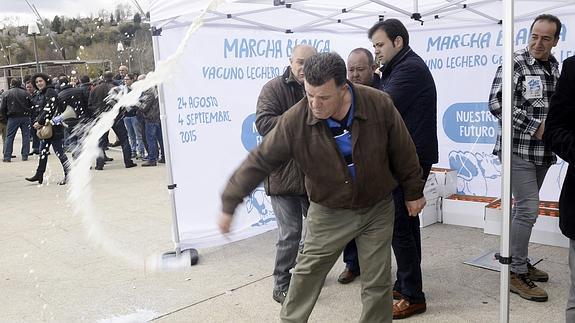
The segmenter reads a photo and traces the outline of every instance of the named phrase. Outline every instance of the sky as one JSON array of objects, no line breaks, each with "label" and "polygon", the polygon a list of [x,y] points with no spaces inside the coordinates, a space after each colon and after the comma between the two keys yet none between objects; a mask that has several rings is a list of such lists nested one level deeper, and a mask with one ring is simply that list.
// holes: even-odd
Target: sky
[{"label": "sky", "polygon": [[[55,15],[61,15],[69,17],[89,17],[92,12],[96,17],[99,10],[104,9],[113,12],[119,3],[131,5],[134,14],[136,10],[133,0],[28,0],[31,4],[35,6],[43,18],[52,20]],[[8,22],[14,24],[25,25],[35,21],[35,16],[25,0],[0,0],[0,28]],[[144,11],[149,10],[149,0],[137,0]]]}]

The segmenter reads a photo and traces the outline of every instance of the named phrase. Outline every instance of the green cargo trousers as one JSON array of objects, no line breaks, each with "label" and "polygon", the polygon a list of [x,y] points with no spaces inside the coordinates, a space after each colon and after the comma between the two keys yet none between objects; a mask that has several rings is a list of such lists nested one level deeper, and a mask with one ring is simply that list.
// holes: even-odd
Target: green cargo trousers
[{"label": "green cargo trousers", "polygon": [[333,209],[311,202],[307,218],[307,234],[302,252],[298,257],[292,276],[287,295],[280,313],[281,322],[290,322],[299,323],[307,321],[319,296],[327,274],[331,269],[341,254],[342,250],[349,241],[355,238],[358,250],[360,266],[362,270],[360,278],[362,286],[361,299],[363,307],[360,322],[392,322],[391,246],[394,221],[394,205],[391,196],[371,207],[363,209]]}]

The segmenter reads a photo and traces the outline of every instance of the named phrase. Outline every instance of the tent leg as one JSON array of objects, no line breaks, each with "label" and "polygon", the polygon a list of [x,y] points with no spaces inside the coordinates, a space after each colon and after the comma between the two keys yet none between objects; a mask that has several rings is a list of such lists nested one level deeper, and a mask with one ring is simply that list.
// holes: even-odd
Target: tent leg
[{"label": "tent leg", "polygon": [[[174,251],[170,252],[164,253],[162,257],[162,264],[170,266],[174,259],[179,263],[188,264],[187,259],[189,259],[189,266],[195,265],[198,261],[198,253],[196,249],[186,249],[182,251],[180,239],[177,212],[175,202],[175,197],[174,190],[178,187],[174,182],[171,158],[171,154],[169,136],[167,129],[166,114],[166,110],[164,102],[164,94],[162,84],[158,84],[158,95],[160,110],[160,118],[162,130],[162,134],[164,143],[164,158],[166,161],[166,165],[168,180],[168,189],[170,198],[172,213],[172,237],[174,244]],[[156,62],[159,61],[159,45],[158,38],[161,34],[161,30],[154,29],[152,32],[154,58]],[[185,262],[181,260],[185,258]]]},{"label": "tent leg", "polygon": [[513,74],[514,62],[513,58],[514,46],[513,42],[514,38],[514,13],[513,0],[504,0],[503,30],[504,34],[503,73],[503,78],[502,101],[503,105],[502,122],[502,161],[501,204],[503,214],[501,236],[501,254],[500,261],[501,265],[500,286],[500,322],[507,323],[509,320],[509,285],[510,277],[509,266],[511,262],[510,251],[511,201],[511,178],[512,174],[511,163],[512,139],[512,111],[513,89]]}]

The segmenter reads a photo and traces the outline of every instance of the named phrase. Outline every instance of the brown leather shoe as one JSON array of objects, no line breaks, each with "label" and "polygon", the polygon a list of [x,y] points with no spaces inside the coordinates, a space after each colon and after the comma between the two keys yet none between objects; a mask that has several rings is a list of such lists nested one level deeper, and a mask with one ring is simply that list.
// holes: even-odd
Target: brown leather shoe
[{"label": "brown leather shoe", "polygon": [[393,290],[393,300],[399,300],[403,299],[403,296],[399,291]]},{"label": "brown leather shoe", "polygon": [[402,319],[407,318],[413,315],[422,313],[426,311],[426,303],[422,303],[412,304],[406,299],[402,299],[393,305],[393,319]]},{"label": "brown leather shoe", "polygon": [[351,282],[357,277],[360,275],[358,273],[357,275],[346,267],[343,272],[339,275],[338,280],[339,283],[343,284],[347,284]]}]

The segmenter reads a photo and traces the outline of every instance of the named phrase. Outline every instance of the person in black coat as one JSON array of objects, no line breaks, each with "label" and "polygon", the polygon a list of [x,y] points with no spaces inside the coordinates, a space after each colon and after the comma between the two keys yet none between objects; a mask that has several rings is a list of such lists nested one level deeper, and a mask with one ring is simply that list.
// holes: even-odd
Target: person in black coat
[{"label": "person in black coat", "polygon": [[573,199],[575,196],[575,90],[575,55],[566,59],[563,63],[562,71],[556,87],[555,92],[551,99],[550,107],[545,124],[543,138],[546,145],[569,165],[563,184],[559,201],[560,227],[562,233],[570,239],[569,258],[569,263],[571,279],[571,284],[569,296],[566,309],[566,322],[575,322],[575,200]]},{"label": "person in black coat", "polygon": [[[113,83],[113,74],[110,72],[105,72],[103,76],[104,78],[104,82],[94,88],[90,94],[88,102],[88,108],[92,114],[96,117],[105,112],[109,111],[113,106],[115,104],[114,99],[110,99],[107,95],[112,94],[114,88],[116,88]],[[127,131],[124,124],[123,119],[124,112],[120,112],[116,118],[112,127],[112,129],[116,134],[121,145],[125,167],[130,168],[137,166],[131,159],[131,148],[128,139]],[[95,170],[103,170],[106,157],[104,153],[104,149],[107,137],[107,133],[99,140],[99,146],[102,150],[102,154],[97,158]]]},{"label": "person in black coat", "polygon": [[[375,24],[368,32],[368,37],[372,42],[377,60],[383,65],[380,69],[381,73],[380,89],[389,94],[392,98],[395,106],[399,112],[415,144],[419,161],[423,171],[423,179],[426,180],[433,164],[438,162],[437,115],[437,98],[435,82],[429,69],[421,57],[414,52],[409,45],[409,34],[402,22],[396,19],[386,19]],[[404,192],[400,186],[393,193],[395,204],[395,218],[392,245],[397,263],[397,272],[393,290],[394,298],[400,301],[393,306],[393,319],[400,319],[425,312],[426,308],[426,300],[422,285],[420,222],[418,216],[409,216],[405,205]]]},{"label": "person in black coat", "polygon": [[0,112],[7,121],[7,135],[4,143],[3,156],[3,162],[10,162],[11,160],[13,148],[13,143],[18,129],[20,129],[22,134],[22,145],[21,152],[23,161],[27,160],[30,147],[29,140],[30,142],[30,124],[31,102],[28,94],[22,87],[21,79],[13,78],[10,83],[10,89],[3,94],[3,98],[0,104]]},{"label": "person in black coat", "polygon": [[89,91],[88,93],[82,87],[73,87],[66,76],[62,76],[59,78],[60,90],[58,94],[58,103],[60,111],[65,111],[68,107],[72,108],[75,114],[75,117],[64,120],[57,120],[64,122],[70,135],[68,138],[69,144],[72,148],[72,152],[73,158],[77,158],[80,152],[81,145],[79,145],[83,137],[87,134],[92,117],[91,111],[88,108]]},{"label": "person in black coat", "polygon": [[[39,93],[39,104],[43,107],[33,126],[35,129],[39,129],[43,126],[52,122],[53,118],[63,111],[59,109],[58,100],[58,95],[52,84],[49,76],[43,73],[36,73],[32,78],[34,86]],[[63,148],[64,130],[62,125],[52,125],[53,133],[52,137],[43,140],[40,149],[40,158],[38,167],[35,175],[25,179],[28,181],[42,183],[47,164],[49,151],[50,145],[59,159],[64,171],[65,178],[57,184],[64,185],[67,183],[67,178],[70,168],[70,164]]]}]

